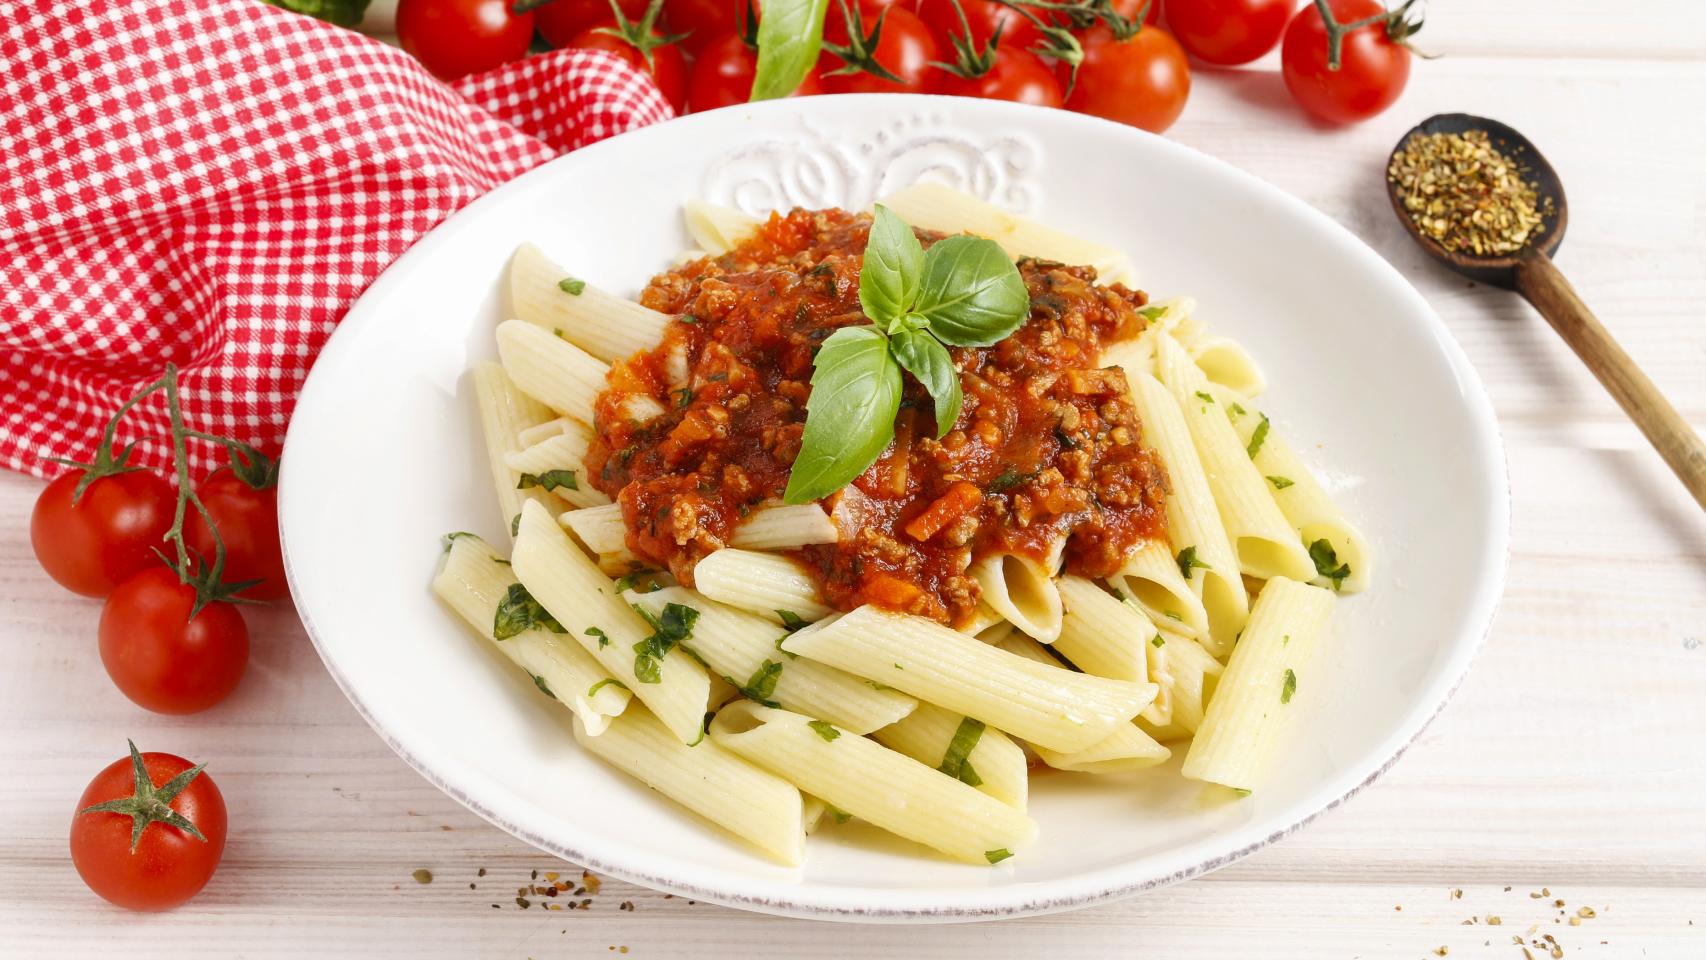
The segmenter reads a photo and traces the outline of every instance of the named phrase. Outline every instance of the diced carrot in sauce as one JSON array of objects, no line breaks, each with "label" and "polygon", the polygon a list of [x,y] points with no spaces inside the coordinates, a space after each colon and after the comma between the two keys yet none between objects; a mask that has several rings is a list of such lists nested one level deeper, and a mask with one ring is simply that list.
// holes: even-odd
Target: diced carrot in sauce
[{"label": "diced carrot in sauce", "polygon": [[957,483],[906,525],[905,530],[914,540],[926,541],[976,507],[982,499],[982,491],[973,484],[964,481]]}]

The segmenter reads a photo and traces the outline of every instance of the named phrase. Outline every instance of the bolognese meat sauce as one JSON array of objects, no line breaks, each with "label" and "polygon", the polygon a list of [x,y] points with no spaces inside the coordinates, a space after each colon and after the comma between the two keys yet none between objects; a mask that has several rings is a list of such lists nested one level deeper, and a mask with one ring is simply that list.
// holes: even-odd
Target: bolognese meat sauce
[{"label": "bolognese meat sauce", "polygon": [[[1145,326],[1143,292],[1094,284],[1094,269],[1028,259],[1017,263],[1031,299],[1028,321],[1006,340],[986,348],[950,348],[962,382],[963,406],[956,426],[938,441],[929,395],[908,376],[891,446],[849,486],[822,502],[841,531],[838,543],[804,546],[794,554],[816,579],[827,604],[848,610],[867,602],[949,623],[964,623],[978,607],[979,589],[967,567],[992,553],[1021,553],[1090,577],[1110,576],[1136,544],[1164,535],[1165,472],[1143,444],[1124,375],[1098,366],[1101,344],[1134,336]],[[642,304],[675,317],[658,346],[615,364],[595,410],[597,437],[587,458],[591,482],[621,504],[630,550],[691,586],[693,565],[726,544],[752,509],[781,497],[800,446],[815,350],[837,327],[867,324],[857,291],[870,218],[835,209],[775,214],[748,239],[724,255],[696,260],[654,278],[640,297]],[[940,235],[918,231],[926,247]]]}]

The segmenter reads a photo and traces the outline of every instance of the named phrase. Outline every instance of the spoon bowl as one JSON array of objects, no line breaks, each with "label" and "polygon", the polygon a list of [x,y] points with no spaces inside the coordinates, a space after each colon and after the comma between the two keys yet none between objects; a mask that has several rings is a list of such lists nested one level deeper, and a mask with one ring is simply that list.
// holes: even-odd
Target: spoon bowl
[{"label": "spoon bowl", "polygon": [[1460,134],[1472,131],[1485,131],[1492,146],[1511,160],[1536,187],[1543,227],[1524,248],[1509,254],[1482,256],[1450,250],[1418,227],[1404,206],[1403,187],[1387,178],[1386,182],[1389,199],[1402,225],[1430,256],[1456,272],[1478,282],[1515,290],[1518,263],[1536,255],[1551,257],[1563,240],[1568,220],[1565,193],[1556,172],[1536,147],[1522,134],[1498,121],[1461,112],[1434,115],[1408,131],[1394,148],[1388,160],[1387,170],[1412,137],[1439,134]]}]

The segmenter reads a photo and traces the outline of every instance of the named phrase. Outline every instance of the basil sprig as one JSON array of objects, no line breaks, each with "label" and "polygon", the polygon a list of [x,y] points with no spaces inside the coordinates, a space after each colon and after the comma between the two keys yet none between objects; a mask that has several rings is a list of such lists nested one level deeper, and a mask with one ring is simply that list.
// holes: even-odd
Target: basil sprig
[{"label": "basil sprig", "polygon": [[790,505],[811,502],[841,489],[875,462],[892,439],[902,388],[901,370],[911,373],[933,398],[938,439],[954,428],[962,405],[961,383],[947,346],[989,346],[1011,335],[1026,319],[1031,301],[1014,262],[991,240],[967,236],[946,237],[925,251],[910,226],[883,206],[877,204],[861,270],[859,296],[870,326],[838,328],[816,353],[801,448],[783,498]]},{"label": "basil sprig", "polygon": [[757,33],[757,60],[749,99],[753,101],[785,97],[795,90],[817,60],[821,49],[823,26],[829,0],[766,0]]}]

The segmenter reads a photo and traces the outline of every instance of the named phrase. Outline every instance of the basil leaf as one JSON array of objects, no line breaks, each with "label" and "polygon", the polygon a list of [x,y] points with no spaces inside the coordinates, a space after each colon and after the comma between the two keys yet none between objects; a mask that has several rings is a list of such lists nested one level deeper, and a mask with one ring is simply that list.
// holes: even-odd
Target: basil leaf
[{"label": "basil leaf", "polygon": [[817,61],[822,42],[823,24],[829,0],[766,0],[757,33],[758,57],[749,99],[755,101],[784,97],[793,92]]},{"label": "basil leaf", "polygon": [[961,235],[945,238],[926,250],[922,283],[914,311],[927,319],[931,332],[946,344],[962,346],[987,346],[999,342],[1021,326],[1028,315],[1030,303],[1027,289],[1014,264],[1000,247],[988,239]]},{"label": "basil leaf", "polygon": [[904,315],[918,294],[925,256],[923,249],[912,228],[879,203],[874,208],[874,216],[861,267],[859,294],[864,313],[879,325],[888,328],[891,323]]},{"label": "basil leaf", "polygon": [[632,605],[634,610],[653,628],[654,633],[632,646],[636,655],[634,669],[636,677],[641,683],[661,683],[661,662],[671,650],[691,637],[692,630],[700,614],[698,609],[682,604],[671,602],[665,604],[660,614],[655,615],[644,607]]},{"label": "basil leaf", "polygon": [[1329,580],[1334,590],[1339,591],[1344,580],[1350,576],[1351,570],[1348,563],[1339,563],[1335,549],[1327,539],[1318,539],[1308,546],[1308,553],[1316,568],[1318,575]]},{"label": "basil leaf", "polygon": [[903,328],[890,337],[890,348],[895,360],[921,383],[933,398],[938,440],[954,428],[961,410],[962,396],[959,374],[947,349],[927,332]]},{"label": "basil leaf", "polygon": [[970,717],[963,717],[947,748],[943,759],[937,768],[941,772],[955,779],[966,781],[966,774],[971,773],[971,778],[978,779],[967,762],[969,755],[977,746],[985,729],[985,724]]},{"label": "basil leaf", "polygon": [[826,741],[832,742],[841,736],[841,732],[831,724],[820,720],[810,720],[806,725]]},{"label": "basil leaf", "polygon": [[891,440],[902,391],[901,370],[890,355],[888,338],[873,327],[843,327],[830,336],[816,355],[800,452],[795,460],[784,496],[785,503],[800,504],[815,501],[845,486],[877,460]]},{"label": "basil leaf", "polygon": [[1297,679],[1294,671],[1288,668],[1284,673],[1280,700],[1281,704],[1289,704],[1296,691],[1297,685]]},{"label": "basil leaf", "polygon": [[1252,460],[1258,454],[1264,444],[1270,429],[1270,423],[1268,418],[1264,413],[1260,422],[1253,432],[1247,448],[1247,454]]}]

